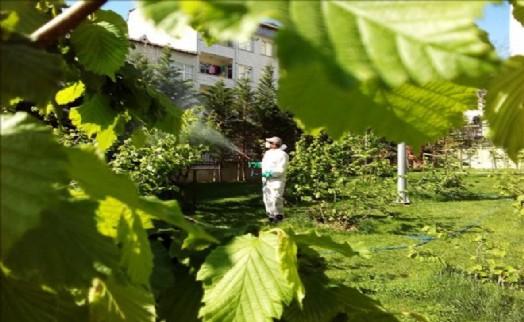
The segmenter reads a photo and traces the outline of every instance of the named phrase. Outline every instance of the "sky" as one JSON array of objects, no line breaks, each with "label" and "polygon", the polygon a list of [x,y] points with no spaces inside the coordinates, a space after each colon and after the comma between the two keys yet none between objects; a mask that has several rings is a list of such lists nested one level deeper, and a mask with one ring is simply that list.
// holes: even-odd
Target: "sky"
[{"label": "sky", "polygon": [[[501,57],[506,57],[509,52],[509,4],[506,2],[498,5],[492,4],[486,6],[484,16],[477,20],[477,23],[480,28],[488,32],[489,39],[495,47]],[[118,13],[126,19],[129,10],[135,7],[134,3],[131,1],[115,0],[110,0],[102,7],[105,9],[114,11]],[[65,2],[72,3],[76,1],[67,1]]]},{"label": "sky", "polygon": [[504,58],[509,55],[509,24],[510,8],[508,3],[506,2],[500,5],[489,4],[486,8],[483,17],[477,20],[477,25],[482,29],[488,32],[488,35],[491,42],[495,47],[500,56]]}]

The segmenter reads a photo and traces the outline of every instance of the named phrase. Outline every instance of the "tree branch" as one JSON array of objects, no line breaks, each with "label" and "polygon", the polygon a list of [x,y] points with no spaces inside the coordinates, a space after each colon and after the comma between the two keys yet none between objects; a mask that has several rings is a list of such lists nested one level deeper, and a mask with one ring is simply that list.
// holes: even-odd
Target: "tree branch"
[{"label": "tree branch", "polygon": [[87,18],[87,16],[93,13],[108,1],[106,0],[88,0],[76,3],[68,10],[63,12],[31,34],[31,38],[39,45],[44,47],[49,45],[78,25]]}]

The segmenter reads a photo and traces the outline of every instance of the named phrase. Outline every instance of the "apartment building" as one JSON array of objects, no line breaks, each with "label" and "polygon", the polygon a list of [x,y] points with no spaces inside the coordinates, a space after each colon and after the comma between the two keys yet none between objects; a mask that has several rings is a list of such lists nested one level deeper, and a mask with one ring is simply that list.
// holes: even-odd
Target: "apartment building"
[{"label": "apartment building", "polygon": [[157,29],[149,22],[144,20],[136,10],[131,10],[127,19],[130,40],[134,43],[136,50],[153,60],[160,58],[163,48],[167,47],[171,49],[173,62],[178,66],[184,79],[193,80],[198,89],[203,90],[207,87],[211,86],[221,78],[228,87],[233,87],[236,80],[246,77],[255,83],[261,78],[264,67],[269,64],[275,66],[275,77],[278,78],[278,62],[275,56],[274,39],[278,26],[269,22],[261,24],[254,35],[249,41],[240,43],[230,42],[221,42],[208,46],[199,34],[189,27],[181,33],[181,38],[175,38]]}]

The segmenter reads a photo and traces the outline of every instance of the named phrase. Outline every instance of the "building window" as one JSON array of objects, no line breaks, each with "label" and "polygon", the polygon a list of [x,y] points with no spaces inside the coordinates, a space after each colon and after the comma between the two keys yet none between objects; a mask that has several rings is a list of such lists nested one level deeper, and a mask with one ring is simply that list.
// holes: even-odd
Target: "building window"
[{"label": "building window", "polygon": [[246,42],[242,42],[238,44],[238,47],[239,49],[251,52],[253,52],[253,39],[250,39],[250,40]]},{"label": "building window", "polygon": [[178,69],[179,75],[180,76],[182,80],[194,80],[194,67],[195,66],[186,64],[180,63],[174,63],[175,67]]},{"label": "building window", "polygon": [[253,68],[249,66],[242,65],[238,65],[238,79],[239,79],[247,78],[251,80],[253,79]]},{"label": "building window", "polygon": [[231,41],[219,41],[221,42],[217,42],[216,44],[221,46],[230,48],[234,48],[234,43]]},{"label": "building window", "polygon": [[272,43],[268,41],[262,41],[261,44],[261,54],[263,55],[270,56],[270,57],[274,56],[274,50],[273,43]]}]

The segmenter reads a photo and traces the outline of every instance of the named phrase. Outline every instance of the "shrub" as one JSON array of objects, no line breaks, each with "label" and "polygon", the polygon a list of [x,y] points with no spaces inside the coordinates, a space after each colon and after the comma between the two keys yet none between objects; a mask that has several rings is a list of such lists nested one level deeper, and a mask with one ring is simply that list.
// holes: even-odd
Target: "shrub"
[{"label": "shrub", "polygon": [[472,194],[468,189],[464,181],[465,175],[456,173],[449,169],[440,169],[435,167],[428,163],[420,178],[412,182],[410,191],[416,196],[426,199],[432,199],[441,201],[458,200],[465,199],[472,196]]},{"label": "shrub", "polygon": [[146,137],[145,143],[142,147],[138,147],[133,143],[133,139],[127,139],[119,148],[110,164],[114,171],[127,173],[132,180],[136,183],[139,188],[141,193],[147,195],[155,195],[161,197],[167,197],[171,196],[178,191],[191,165],[201,160],[202,154],[208,150],[206,146],[200,145],[194,146],[187,144],[178,144],[176,136],[156,130],[144,130]]},{"label": "shrub", "polygon": [[354,135],[349,133],[345,135],[338,141],[333,141],[324,132],[315,137],[305,136],[297,144],[296,151],[292,153],[292,160],[289,171],[289,183],[293,196],[300,201],[305,201],[313,204],[308,213],[311,218],[320,222],[340,225],[346,229],[354,226],[357,220],[356,215],[362,217],[374,212],[383,213],[387,211],[386,206],[395,199],[395,193],[391,181],[388,177],[392,177],[394,170],[389,161],[390,151],[390,144],[368,132],[365,136]]},{"label": "shrub", "polygon": [[500,175],[494,187],[499,190],[499,195],[507,197],[517,198],[517,196],[524,195],[524,176],[513,173],[505,173]]}]

